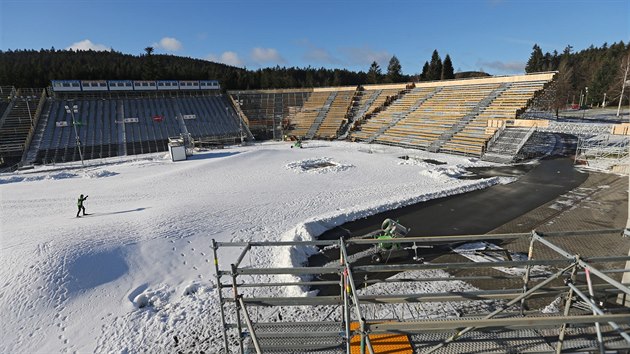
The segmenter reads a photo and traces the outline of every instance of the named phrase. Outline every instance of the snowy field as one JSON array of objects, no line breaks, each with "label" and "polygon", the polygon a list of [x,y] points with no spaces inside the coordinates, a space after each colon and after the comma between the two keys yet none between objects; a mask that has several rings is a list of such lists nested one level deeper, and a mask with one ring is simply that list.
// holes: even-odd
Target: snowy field
[{"label": "snowy field", "polygon": [[[167,154],[146,155],[108,161],[80,168],[77,164],[42,167],[33,171],[0,175],[1,236],[0,283],[1,332],[0,353],[99,352],[131,353],[140,352],[171,352],[182,338],[203,343],[211,351],[221,343],[210,239],[221,241],[310,240],[336,225],[387,210],[427,200],[488,187],[507,179],[459,180],[465,167],[488,165],[475,159],[392,147],[336,142],[307,142],[304,149],[290,149],[290,143],[268,143],[196,153],[190,160],[172,163]],[[307,252],[267,251],[253,252],[244,262],[264,266],[289,266],[304,262]],[[75,218],[78,194],[90,195],[85,204],[89,216]],[[221,265],[224,269],[240,251],[235,249],[233,254],[220,254]],[[436,309],[425,309],[428,317],[440,316]],[[442,165],[427,163],[424,158],[447,163]],[[302,317],[311,316],[297,310],[291,316]]]}]

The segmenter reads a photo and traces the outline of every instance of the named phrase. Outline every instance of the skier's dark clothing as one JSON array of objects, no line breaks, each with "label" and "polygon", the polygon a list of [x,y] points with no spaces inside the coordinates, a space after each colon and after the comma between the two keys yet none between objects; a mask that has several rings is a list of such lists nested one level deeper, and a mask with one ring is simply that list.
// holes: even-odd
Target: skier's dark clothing
[{"label": "skier's dark clothing", "polygon": [[83,211],[83,215],[86,215],[85,208],[83,205],[83,202],[88,198],[87,194],[84,198],[83,194],[81,194],[77,202],[78,209],[77,214],[76,216],[79,217],[80,212]]}]

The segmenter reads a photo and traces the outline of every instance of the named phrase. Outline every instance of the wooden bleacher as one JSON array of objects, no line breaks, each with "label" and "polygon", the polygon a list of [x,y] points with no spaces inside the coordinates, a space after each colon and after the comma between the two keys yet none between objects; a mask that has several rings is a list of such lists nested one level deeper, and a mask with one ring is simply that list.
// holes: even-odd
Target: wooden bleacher
[{"label": "wooden bleacher", "polygon": [[482,85],[447,86],[423,103],[419,108],[409,114],[395,126],[386,131],[377,141],[407,145],[414,147],[427,148],[432,142],[436,140],[445,132],[452,128],[455,124],[475,107],[482,99],[499,86],[499,84],[486,84]]},{"label": "wooden bleacher", "polygon": [[352,99],[355,94],[356,90],[345,90],[337,92],[337,95],[333,101],[315,135],[317,137],[324,139],[332,139],[338,137],[338,132],[342,124],[347,117],[347,115],[351,107]]},{"label": "wooden bleacher", "polygon": [[[332,87],[308,89],[295,89],[273,90],[276,95],[280,92],[285,95],[300,93],[303,99],[287,110],[281,111],[284,120],[290,121],[290,127],[286,134],[303,137],[307,135],[325,139],[338,137],[345,122],[353,123],[349,136],[351,140],[373,142],[451,153],[481,156],[495,129],[488,128],[488,121],[514,119],[553,78],[555,72],[522,75],[479,78],[400,84],[366,85],[359,87]],[[255,112],[246,102],[242,110],[249,116],[257,112],[259,120],[269,116],[271,111],[278,115],[278,101],[259,102]],[[240,95],[259,95],[266,91],[240,91]]]},{"label": "wooden bleacher", "polygon": [[472,154],[478,156],[483,154],[486,142],[491,138],[494,131],[488,129],[488,120],[493,119],[506,120],[515,119],[517,112],[527,105],[537,91],[543,90],[546,81],[540,80],[538,81],[512,83],[511,86],[498,97],[492,101],[491,105],[486,108],[470,122],[468,123],[464,129],[454,135],[451,140],[444,144],[441,151],[448,152]]},{"label": "wooden bleacher", "polygon": [[[352,137],[357,140],[368,140],[380,131],[390,125],[394,120],[396,115],[404,115],[420,100],[425,98],[430,92],[434,91],[434,88],[416,88],[405,94],[395,101],[385,109],[379,112],[369,119],[366,123],[361,125],[361,130],[354,132]],[[384,97],[383,102],[386,101]]]},{"label": "wooden bleacher", "polygon": [[[361,130],[353,133],[352,138],[359,140],[366,140],[393,122],[394,114],[405,115],[395,125],[385,130],[375,141],[380,143],[427,149],[430,145],[446,135],[453,134],[451,138],[443,144],[439,151],[478,156],[483,154],[487,141],[492,137],[493,129],[487,129],[488,119],[514,119],[519,111],[524,109],[537,92],[543,89],[546,83],[552,80],[554,73],[545,73],[529,75],[423,83],[416,84],[416,88],[393,103],[385,110],[375,115],[361,126]],[[440,87],[442,89],[414,109],[410,109],[416,102],[420,102],[419,96]]]},{"label": "wooden bleacher", "polygon": [[304,137],[307,133],[325,104],[330,95],[330,91],[322,91],[318,92],[314,92],[306,99],[302,108],[294,116],[290,123],[293,129],[289,131],[289,135]]}]

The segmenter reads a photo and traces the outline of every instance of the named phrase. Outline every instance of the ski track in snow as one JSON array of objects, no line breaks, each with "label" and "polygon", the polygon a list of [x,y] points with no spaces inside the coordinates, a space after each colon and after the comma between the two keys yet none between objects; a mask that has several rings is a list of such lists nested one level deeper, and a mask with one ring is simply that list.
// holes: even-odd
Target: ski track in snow
[{"label": "ski track in snow", "polygon": [[[311,240],[327,230],[348,221],[418,202],[487,187],[503,181],[499,178],[480,180],[457,180],[457,176],[465,166],[492,165],[472,159],[385,146],[373,147],[357,143],[319,142],[309,144],[309,149],[289,149],[290,143],[265,143],[247,147],[230,147],[231,155],[214,151],[200,153],[196,159],[174,163],[164,153],[77,169],[57,165],[53,169],[39,168],[29,173],[0,175],[1,268],[0,309],[3,313],[1,352],[169,352],[219,349],[223,342],[219,323],[211,240],[232,241]],[[302,265],[314,249],[285,248],[253,248],[242,264],[267,267]],[[284,309],[253,309],[252,320],[289,318],[323,320],[339,315],[333,306],[313,312],[311,308],[291,307]],[[248,289],[244,295],[270,296],[281,294],[308,296],[303,289]],[[462,309],[423,304],[408,311],[432,317],[444,312],[456,313]],[[445,161],[446,165],[400,163],[399,156],[410,155]],[[89,194],[86,206],[89,216],[75,219],[77,195]],[[304,163],[330,162],[335,164],[314,173],[301,173]],[[218,256],[225,269],[241,250],[232,250]],[[278,281],[287,277],[257,276],[255,281]],[[438,289],[421,288],[413,291],[443,291]],[[392,291],[375,287],[369,291]],[[227,317],[235,316],[228,308]],[[232,332],[230,342],[237,341]],[[490,306],[470,304],[461,306]]]}]

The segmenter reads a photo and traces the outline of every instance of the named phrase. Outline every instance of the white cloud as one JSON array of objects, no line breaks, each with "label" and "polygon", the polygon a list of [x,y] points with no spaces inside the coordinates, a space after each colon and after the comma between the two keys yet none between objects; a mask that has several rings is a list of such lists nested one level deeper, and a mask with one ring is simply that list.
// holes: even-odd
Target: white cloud
[{"label": "white cloud", "polygon": [[270,63],[285,63],[285,60],[280,55],[276,49],[270,48],[263,48],[257,47],[252,49],[251,54],[251,59],[255,62],[259,64]]},{"label": "white cloud", "polygon": [[342,62],[333,56],[329,51],[323,48],[316,46],[307,39],[305,39],[299,43],[307,48],[302,58],[309,62],[319,63],[334,64],[338,64]]},{"label": "white cloud", "polygon": [[228,65],[239,67],[243,67],[244,65],[243,61],[239,57],[237,53],[232,51],[227,51],[218,56],[211,54],[207,55],[205,59],[210,61],[222,63]]},{"label": "white cloud", "polygon": [[[350,65],[357,65],[368,66],[375,61],[382,66],[388,63],[392,56],[391,54],[386,51],[378,51],[366,46],[362,47],[349,47],[341,48],[340,50],[346,57]],[[366,71],[368,69],[366,66]]]},{"label": "white cloud", "polygon": [[492,61],[488,62],[484,61],[478,61],[476,65],[482,68],[486,67],[497,70],[501,73],[522,73],[525,71],[525,67],[526,63],[518,61],[509,61],[505,62],[501,61]]},{"label": "white cloud", "polygon": [[160,43],[155,43],[152,45],[156,48],[158,48],[163,49],[167,51],[172,51],[172,52],[181,50],[183,46],[182,47],[182,43],[178,40],[174,38],[170,37],[164,37],[158,42]]},{"label": "white cloud", "polygon": [[92,40],[86,39],[85,40],[73,43],[68,48],[67,46],[66,50],[82,51],[92,50],[97,51],[108,51],[112,48],[102,44],[96,44],[91,41]]}]

